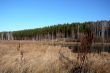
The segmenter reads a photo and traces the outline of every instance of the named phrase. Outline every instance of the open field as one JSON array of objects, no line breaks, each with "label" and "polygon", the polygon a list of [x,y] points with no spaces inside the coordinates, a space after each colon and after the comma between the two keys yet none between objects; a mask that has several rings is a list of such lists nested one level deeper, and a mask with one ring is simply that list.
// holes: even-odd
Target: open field
[{"label": "open field", "polygon": [[[76,73],[71,70],[74,70],[78,64],[77,59],[77,53],[72,53],[70,49],[68,49],[68,47],[55,46],[49,45],[43,42],[27,41],[0,41],[0,73]],[[89,67],[90,73],[110,73],[110,53],[106,53],[104,52],[100,54],[102,55],[96,54],[89,54],[88,56],[89,58],[87,63],[87,67]]]}]

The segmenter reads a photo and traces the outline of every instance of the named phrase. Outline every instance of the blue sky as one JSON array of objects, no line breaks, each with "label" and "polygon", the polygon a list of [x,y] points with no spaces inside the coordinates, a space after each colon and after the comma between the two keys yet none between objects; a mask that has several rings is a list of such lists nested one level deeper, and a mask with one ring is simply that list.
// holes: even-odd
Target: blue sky
[{"label": "blue sky", "polygon": [[52,25],[60,23],[64,23],[79,22],[89,21],[106,20],[110,20],[110,0],[0,0],[0,32],[3,31],[12,31],[26,29],[37,28]]}]

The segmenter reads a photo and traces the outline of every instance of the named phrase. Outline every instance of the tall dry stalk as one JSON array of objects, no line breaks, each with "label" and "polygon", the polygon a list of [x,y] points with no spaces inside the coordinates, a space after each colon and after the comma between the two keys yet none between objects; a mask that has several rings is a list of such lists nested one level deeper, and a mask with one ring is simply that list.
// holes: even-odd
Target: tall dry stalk
[{"label": "tall dry stalk", "polygon": [[24,56],[24,53],[22,49],[20,48],[24,45],[21,44],[21,42],[19,42],[17,47],[17,51],[18,51],[20,56],[20,60],[18,61],[20,61],[19,65],[19,69],[20,73],[23,73],[24,72],[23,68],[24,70],[23,66],[24,68],[24,58],[23,60]]},{"label": "tall dry stalk", "polygon": [[21,48],[21,43],[19,42],[17,49],[18,52],[19,50],[20,58],[21,62],[23,62],[23,57],[24,53],[22,49]]},{"label": "tall dry stalk", "polygon": [[87,54],[91,52],[91,49],[90,48],[92,44],[93,38],[93,34],[91,29],[87,27],[86,26],[86,30],[85,28],[84,31],[82,33],[80,41],[81,42],[80,49],[78,55],[78,60],[82,66],[88,59]]}]

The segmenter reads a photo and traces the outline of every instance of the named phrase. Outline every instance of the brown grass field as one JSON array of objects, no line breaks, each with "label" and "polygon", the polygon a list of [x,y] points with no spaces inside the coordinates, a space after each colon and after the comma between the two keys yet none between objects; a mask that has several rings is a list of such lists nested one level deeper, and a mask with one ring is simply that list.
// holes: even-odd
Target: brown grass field
[{"label": "brown grass field", "polygon": [[[74,73],[76,72],[72,72],[78,64],[77,59],[77,53],[73,53],[68,47],[54,46],[46,44],[43,42],[24,41],[20,41],[20,45],[19,46],[19,41],[0,41],[0,73]],[[110,73],[110,54],[104,52],[100,54],[101,55],[94,53],[96,54],[89,54],[88,56],[87,67],[88,67],[90,71],[89,73]]]}]

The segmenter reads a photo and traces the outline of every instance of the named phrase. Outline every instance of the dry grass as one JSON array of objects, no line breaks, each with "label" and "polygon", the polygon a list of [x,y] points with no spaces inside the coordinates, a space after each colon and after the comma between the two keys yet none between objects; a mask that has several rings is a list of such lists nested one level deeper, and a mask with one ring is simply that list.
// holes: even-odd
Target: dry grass
[{"label": "dry grass", "polygon": [[[1,42],[0,43],[0,73],[70,73],[71,69],[74,69],[76,67],[77,61],[77,54],[73,53],[67,48],[62,47],[58,46],[52,46],[41,43],[43,42],[38,42],[26,41],[25,43],[23,40],[20,44],[20,49],[19,46],[19,42],[17,41],[3,41]],[[91,71],[91,73],[110,73],[110,54],[104,53],[101,55],[95,54],[93,57],[93,54],[87,56],[90,57],[87,63],[87,65]],[[18,49],[19,47],[19,51]],[[22,51],[22,55],[21,53]]]}]

